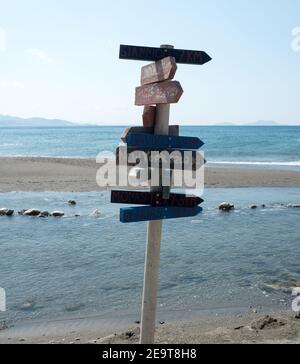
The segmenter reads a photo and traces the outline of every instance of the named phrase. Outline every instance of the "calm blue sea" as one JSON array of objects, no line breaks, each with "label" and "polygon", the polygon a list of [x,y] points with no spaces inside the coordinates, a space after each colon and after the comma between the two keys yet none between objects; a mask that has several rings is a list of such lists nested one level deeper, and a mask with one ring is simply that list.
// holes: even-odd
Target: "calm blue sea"
[{"label": "calm blue sea", "polygon": [[[204,149],[208,163],[223,165],[254,165],[264,167],[300,169],[300,126],[273,127],[203,126],[182,126],[180,135],[199,136],[205,143]],[[95,158],[99,152],[107,151],[114,152],[120,140],[119,138],[125,126],[118,127],[114,126],[104,127],[51,128],[0,128],[0,156],[49,156],[72,157],[88,157]]]},{"label": "calm blue sea", "polygon": [[[142,288],[146,229],[146,223],[123,225],[118,220],[119,206],[110,204],[108,192],[74,193],[0,193],[0,206],[18,210],[35,207],[44,210],[63,210],[67,214],[61,219],[48,218],[0,217],[0,287],[5,288],[7,296],[7,311],[0,314],[0,321],[24,322],[54,320],[69,318],[100,316],[110,318],[130,318],[131,322],[139,318]],[[184,319],[200,312],[214,313],[226,310],[238,313],[253,307],[258,310],[290,308],[292,300],[291,291],[293,287],[300,286],[300,209],[287,208],[288,203],[300,203],[300,188],[251,188],[247,189],[207,189],[204,196],[203,214],[197,218],[171,220],[164,223],[158,303],[160,319]],[[181,135],[199,136],[205,143],[206,160],[215,165],[257,166],[255,168],[285,168],[300,169],[300,127],[182,127]],[[68,128],[0,128],[0,156],[32,156],[95,157],[99,152],[114,151],[124,127],[78,127]],[[220,213],[216,207],[223,201],[235,202],[236,210],[231,213]],[[74,208],[67,205],[68,199],[74,199],[79,203]],[[98,218],[89,215],[96,208],[103,214]],[[260,207],[256,210],[248,209],[250,204],[256,204]]]},{"label": "calm blue sea", "polygon": [[[28,218],[20,216],[0,218],[0,286],[7,290],[7,312],[0,314],[0,320],[10,320],[15,323],[34,319],[40,321],[96,316],[134,321],[139,319],[141,300],[146,234],[146,223],[121,224],[118,219],[119,206],[110,204],[108,192],[88,193],[5,193],[0,196],[1,204],[16,210],[32,206],[45,210],[61,209],[67,214],[63,219]],[[222,310],[238,313],[250,310],[250,306],[258,310],[281,309],[291,309],[292,287],[300,286],[300,240],[299,209],[287,208],[287,203],[300,203],[300,189],[269,188],[251,189],[206,189],[203,214],[195,218],[172,220],[164,222],[158,302],[160,320],[183,319],[203,312],[216,314]],[[235,202],[236,210],[231,213],[220,213],[216,207],[225,200]],[[99,218],[88,216],[96,208],[104,214]],[[68,206],[67,201],[71,198],[79,203],[74,207]],[[248,209],[253,202],[259,206],[257,210]]]}]

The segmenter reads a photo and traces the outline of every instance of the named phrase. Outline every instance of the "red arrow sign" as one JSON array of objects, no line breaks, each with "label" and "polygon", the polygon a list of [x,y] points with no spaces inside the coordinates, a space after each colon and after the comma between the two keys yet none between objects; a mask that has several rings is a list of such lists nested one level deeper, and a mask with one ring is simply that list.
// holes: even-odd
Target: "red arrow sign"
[{"label": "red arrow sign", "polygon": [[174,57],[167,57],[163,59],[154,63],[152,63],[143,67],[142,66],[141,77],[141,85],[151,84],[153,83],[160,82],[173,79],[177,70],[177,67],[176,62]]},{"label": "red arrow sign", "polygon": [[177,103],[181,97],[183,93],[183,89],[178,81],[165,81],[165,82],[148,85],[141,86],[136,88],[135,105],[140,106],[147,105],[162,104],[166,104]]}]

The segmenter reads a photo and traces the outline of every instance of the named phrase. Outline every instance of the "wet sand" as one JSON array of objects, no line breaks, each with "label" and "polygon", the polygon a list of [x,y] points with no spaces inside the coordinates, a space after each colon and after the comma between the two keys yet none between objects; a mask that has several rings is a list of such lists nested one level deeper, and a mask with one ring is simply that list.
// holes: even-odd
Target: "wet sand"
[{"label": "wet sand", "polygon": [[[265,343],[274,344],[281,343],[300,344],[300,319],[296,318],[296,313],[282,313],[272,313],[267,316],[264,314],[247,314],[243,316],[233,316],[211,317],[203,318],[193,321],[184,321],[159,324],[156,331],[156,337],[155,342],[158,344],[226,344],[239,343],[246,344]],[[0,344],[8,343],[29,344],[34,343],[43,344],[136,344],[139,340],[139,329],[138,325],[120,329],[104,327],[100,325],[95,325],[92,327],[84,327],[78,322],[74,321],[73,323],[65,322],[64,330],[58,329],[56,324],[52,330],[49,325],[36,330],[28,330],[13,328],[0,331]]]},{"label": "wet sand", "polygon": [[[94,159],[43,158],[35,157],[0,157],[0,192],[22,191],[27,192],[41,192],[45,191],[66,192],[85,192],[96,191],[101,189],[96,183],[96,173],[100,166]],[[300,171],[263,170],[244,168],[213,168],[207,167],[205,173],[205,181],[206,187],[213,187],[217,188],[226,187],[230,188],[243,187],[300,187]]]}]

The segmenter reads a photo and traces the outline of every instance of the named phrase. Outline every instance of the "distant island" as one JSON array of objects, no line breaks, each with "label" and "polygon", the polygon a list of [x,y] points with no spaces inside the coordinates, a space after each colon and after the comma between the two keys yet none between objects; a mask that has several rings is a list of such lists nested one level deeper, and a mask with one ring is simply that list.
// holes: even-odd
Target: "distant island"
[{"label": "distant island", "polygon": [[23,118],[5,115],[0,115],[0,127],[75,127],[80,125],[78,124],[64,120],[54,119],[49,119],[36,117],[32,118]]},{"label": "distant island", "polygon": [[[3,127],[71,127],[94,126],[100,126],[101,124],[93,123],[77,123],[59,119],[49,119],[40,117],[24,118],[6,115],[0,115],[0,128]],[[209,123],[205,125],[209,126],[262,126],[279,126],[284,125],[273,121],[260,120],[252,123],[233,123],[229,122],[217,123]],[[109,124],[102,124],[104,126],[109,126]]]}]

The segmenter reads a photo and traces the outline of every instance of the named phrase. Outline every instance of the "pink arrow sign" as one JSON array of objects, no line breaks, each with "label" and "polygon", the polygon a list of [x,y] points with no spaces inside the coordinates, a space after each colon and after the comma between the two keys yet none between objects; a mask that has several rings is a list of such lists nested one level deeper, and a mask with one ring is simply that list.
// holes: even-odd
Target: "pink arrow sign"
[{"label": "pink arrow sign", "polygon": [[152,63],[143,67],[142,66],[141,77],[141,85],[151,84],[153,83],[160,82],[173,79],[177,70],[177,67],[176,62],[174,57],[167,57],[163,59],[154,63]]},{"label": "pink arrow sign", "polygon": [[148,85],[141,86],[136,88],[135,103],[138,106],[160,104],[166,104],[177,103],[181,97],[183,93],[183,89],[178,81],[167,81]]}]

